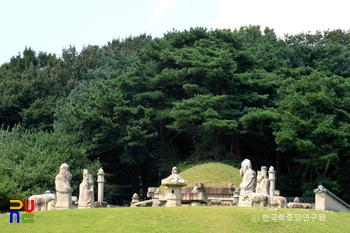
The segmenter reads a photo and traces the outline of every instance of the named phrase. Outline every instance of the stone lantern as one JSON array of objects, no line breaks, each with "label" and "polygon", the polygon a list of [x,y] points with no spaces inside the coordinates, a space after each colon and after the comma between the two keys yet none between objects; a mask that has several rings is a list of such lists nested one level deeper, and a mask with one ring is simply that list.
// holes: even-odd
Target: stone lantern
[{"label": "stone lantern", "polygon": [[182,198],[181,191],[181,187],[185,186],[187,185],[187,181],[183,179],[178,175],[178,171],[176,167],[173,167],[172,172],[172,174],[168,177],[162,180],[161,184],[167,187],[167,201],[165,205],[167,207],[173,207],[180,206],[182,205],[181,198]]}]

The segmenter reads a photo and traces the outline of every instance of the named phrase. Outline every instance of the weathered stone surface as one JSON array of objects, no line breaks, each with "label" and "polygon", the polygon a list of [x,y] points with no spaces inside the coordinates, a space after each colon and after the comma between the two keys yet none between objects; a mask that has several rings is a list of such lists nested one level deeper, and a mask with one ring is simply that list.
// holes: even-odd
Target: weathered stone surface
[{"label": "weathered stone surface", "polygon": [[213,206],[219,206],[221,204],[221,200],[219,199],[211,199],[210,202]]},{"label": "weathered stone surface", "polygon": [[83,171],[83,180],[79,187],[79,195],[78,208],[92,208],[94,204],[93,189],[93,184],[92,175],[88,173],[88,171],[89,170],[85,169]]},{"label": "weathered stone surface", "polygon": [[250,160],[246,159],[241,164],[240,174],[242,177],[242,182],[240,185],[240,190],[235,190],[234,199],[233,203],[235,204],[239,194],[238,202],[238,206],[248,206],[246,207],[255,206],[269,206],[267,205],[278,207],[286,208],[286,198],[279,195],[279,190],[275,190],[275,179],[276,181],[275,173],[276,173],[273,167],[270,167],[267,176],[267,167],[263,166],[261,167],[261,171],[258,171],[257,182],[255,172],[251,168],[252,166]]},{"label": "weathered stone surface", "polygon": [[282,208],[286,208],[286,198],[282,196],[270,196],[270,206],[275,207]]},{"label": "weathered stone surface", "polygon": [[304,209],[312,208],[312,204],[310,203],[301,203],[299,202],[299,198],[297,197],[295,197],[294,201],[287,204],[287,207],[290,208],[306,208]]},{"label": "weathered stone surface", "polygon": [[172,174],[168,177],[162,180],[161,183],[162,185],[167,186],[185,186],[187,185],[187,181],[183,179],[178,175],[178,171],[176,167],[173,167],[172,170]]},{"label": "weathered stone surface", "polygon": [[240,191],[239,187],[238,189],[237,187],[234,191],[233,200],[232,205],[237,206],[239,201]]},{"label": "weathered stone surface", "polygon": [[202,206],[202,204],[203,203],[194,201],[189,204],[191,206]]},{"label": "weathered stone surface", "polygon": [[248,207],[252,206],[252,195],[255,191],[256,181],[256,175],[255,171],[252,170],[252,165],[250,161],[251,160],[246,159],[241,163],[240,174],[242,177],[242,181],[240,185],[240,196],[238,206],[248,206]]},{"label": "weathered stone surface", "polygon": [[350,205],[345,202],[334,194],[328,190],[320,184],[317,189],[314,189],[315,197],[315,209],[318,210],[338,210],[346,212],[350,212]]},{"label": "weathered stone surface", "polygon": [[270,182],[269,181],[267,174],[267,168],[266,166],[262,166],[261,169],[261,171],[258,171],[257,179],[256,192],[257,193],[261,193],[269,195]]},{"label": "weathered stone surface", "polygon": [[275,171],[273,166],[272,165],[269,169],[269,176],[270,186],[269,184],[270,188],[269,193],[270,196],[274,196],[276,195],[275,192],[275,179],[276,181],[275,175]]},{"label": "weathered stone surface", "polygon": [[55,194],[47,193],[48,194],[37,195],[33,195],[28,198],[29,202],[29,209],[33,208],[30,206],[31,200],[34,200],[34,210],[37,211],[51,210],[52,209],[51,204],[51,202],[55,200]]},{"label": "weathered stone surface", "polygon": [[240,190],[242,191],[246,191],[255,192],[256,178],[256,174],[254,170],[252,170],[252,165],[249,159],[246,159],[241,163],[240,174],[242,177],[242,181],[240,185]]},{"label": "weathered stone surface", "polygon": [[136,207],[136,205],[135,204],[139,202],[139,197],[137,193],[134,193],[132,197],[131,204],[130,202],[130,207]]},{"label": "weathered stone surface", "polygon": [[149,198],[153,199],[155,191],[158,189],[159,191],[158,187],[148,187],[147,196]]},{"label": "weathered stone surface", "polygon": [[152,205],[152,207],[157,207],[162,206],[162,201],[161,203],[159,199],[160,191],[158,187],[154,192],[153,200]]},{"label": "weathered stone surface", "polygon": [[252,206],[255,207],[267,207],[268,205],[269,197],[270,196],[265,193],[252,193]]},{"label": "weathered stone surface", "polygon": [[73,190],[70,185],[70,181],[72,177],[72,174],[70,173],[70,169],[68,164],[65,163],[60,166],[60,171],[58,175],[56,176],[55,180],[56,192],[57,190],[56,196],[56,200],[55,209],[68,209],[72,207],[72,197],[71,195]]},{"label": "weathered stone surface", "polygon": [[97,174],[98,178],[97,180],[98,186],[98,201],[102,207],[104,196],[104,183],[105,181],[104,176],[105,174],[102,168],[100,168]]},{"label": "weathered stone surface", "polygon": [[182,198],[181,200],[183,204],[190,204],[192,202],[197,202],[203,204],[204,204],[208,203],[208,199],[206,195],[202,192],[193,192],[189,193],[182,193]]},{"label": "weathered stone surface", "polygon": [[172,172],[172,174],[168,177],[164,179],[163,179],[161,183],[167,187],[167,192],[166,197],[167,201],[165,205],[167,207],[173,207],[180,206],[182,205],[181,201],[182,197],[181,192],[181,187],[187,185],[187,181],[183,179],[178,175],[178,171],[176,167],[173,167]]}]

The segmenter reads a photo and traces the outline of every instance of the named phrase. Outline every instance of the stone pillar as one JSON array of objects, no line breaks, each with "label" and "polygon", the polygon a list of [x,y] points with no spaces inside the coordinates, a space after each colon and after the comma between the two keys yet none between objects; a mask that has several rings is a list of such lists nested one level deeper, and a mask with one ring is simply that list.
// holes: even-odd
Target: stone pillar
[{"label": "stone pillar", "polygon": [[257,193],[261,193],[269,195],[269,191],[270,187],[269,185],[270,183],[267,174],[267,168],[266,166],[262,166],[261,169],[261,171],[258,171],[257,179],[256,192]]},{"label": "stone pillar", "polygon": [[239,199],[240,193],[240,189],[238,188],[236,188],[234,192],[232,205],[237,206],[238,206]]},{"label": "stone pillar", "polygon": [[100,168],[97,174],[98,176],[97,183],[98,181],[98,202],[100,206],[102,206],[104,195],[104,176],[105,174],[102,168]]},{"label": "stone pillar", "polygon": [[159,188],[157,188],[154,193],[152,207],[156,207],[161,206],[161,202],[159,200],[159,196],[160,192]]},{"label": "stone pillar", "polygon": [[269,173],[270,189],[270,196],[275,196],[275,171],[273,166],[272,165],[269,169]]},{"label": "stone pillar", "polygon": [[328,189],[324,188],[320,183],[317,189],[314,189],[315,197],[315,210],[326,210],[326,194],[327,190]]},{"label": "stone pillar", "polygon": [[134,193],[132,197],[132,200],[130,204],[130,207],[136,207],[136,205],[135,204],[139,202],[139,197],[137,193]]}]

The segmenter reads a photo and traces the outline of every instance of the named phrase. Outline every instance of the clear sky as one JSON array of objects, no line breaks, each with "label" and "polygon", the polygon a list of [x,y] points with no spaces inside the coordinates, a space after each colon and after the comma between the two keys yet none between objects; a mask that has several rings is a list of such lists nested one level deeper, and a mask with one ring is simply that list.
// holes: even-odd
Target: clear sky
[{"label": "clear sky", "polygon": [[349,15],[350,3],[344,0],[249,0],[119,0],[2,0],[0,4],[0,64],[9,61],[11,57],[23,52],[25,46],[30,47],[37,52],[42,51],[61,55],[62,49],[74,44],[79,52],[84,45],[103,45],[115,38],[122,38],[146,33],[156,37],[162,37],[164,33],[173,29],[182,30],[199,26],[209,28],[229,28],[233,29],[250,25],[261,25],[263,29],[267,26],[274,29],[277,35],[282,37],[285,33],[296,34],[301,32],[332,29],[350,30],[350,24]]}]

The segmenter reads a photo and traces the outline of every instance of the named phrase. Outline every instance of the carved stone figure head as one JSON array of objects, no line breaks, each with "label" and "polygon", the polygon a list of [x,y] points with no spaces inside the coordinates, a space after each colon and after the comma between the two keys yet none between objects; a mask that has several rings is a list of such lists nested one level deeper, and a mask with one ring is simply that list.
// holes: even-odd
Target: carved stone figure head
[{"label": "carved stone figure head", "polygon": [[173,167],[172,170],[172,174],[178,174],[178,170],[177,167]]},{"label": "carved stone figure head", "polygon": [[70,169],[68,164],[65,163],[61,165],[60,168],[60,173],[65,179],[70,180],[71,180],[72,176],[71,172],[70,174]]},{"label": "carved stone figure head", "polygon": [[241,164],[240,174],[242,177],[247,170],[252,168],[251,161],[249,159],[245,159]]}]

